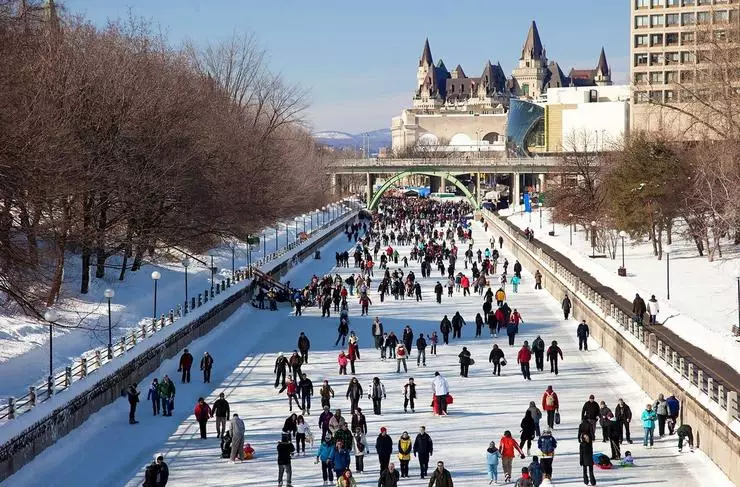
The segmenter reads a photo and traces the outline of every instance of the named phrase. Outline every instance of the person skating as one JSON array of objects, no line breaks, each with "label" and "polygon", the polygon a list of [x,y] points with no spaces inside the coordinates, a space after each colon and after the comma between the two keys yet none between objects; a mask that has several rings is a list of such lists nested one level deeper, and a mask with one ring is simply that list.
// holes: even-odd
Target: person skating
[{"label": "person skating", "polygon": [[353,415],[358,406],[359,401],[363,394],[363,390],[357,378],[353,377],[350,381],[346,394],[346,399],[349,399],[351,403],[351,412]]},{"label": "person skating", "polygon": [[171,416],[174,405],[174,401],[176,389],[174,384],[167,374],[159,384],[159,394],[162,405],[162,416]]},{"label": "person skating", "polygon": [[417,302],[422,301],[422,290],[419,282],[415,282],[414,285],[413,290],[414,288],[415,297]]},{"label": "person skating", "polygon": [[659,304],[655,296],[653,294],[647,304],[647,309],[649,316],[649,322],[652,326],[657,323],[657,315],[659,312]]},{"label": "person skating", "polygon": [[678,451],[682,452],[684,440],[685,442],[686,440],[692,453],[694,450],[694,442],[693,431],[691,426],[687,424],[681,424],[676,431],[678,438]]},{"label": "person skating", "polygon": [[559,371],[558,366],[558,359],[563,360],[563,353],[556,340],[553,340],[548,348],[547,353],[547,358],[550,364],[551,372],[558,376]]},{"label": "person skating", "polygon": [[421,426],[419,432],[416,437],[414,442],[413,449],[414,456],[418,458],[420,469],[420,478],[424,479],[427,476],[429,459],[433,454],[433,441],[426,431],[425,426]]},{"label": "person skating", "polygon": [[334,482],[333,471],[330,464],[330,459],[334,452],[335,448],[332,437],[329,433],[323,438],[317,453],[316,459],[314,463],[321,463],[323,481],[323,485],[329,485],[329,482]]},{"label": "person skating", "polygon": [[505,364],[505,358],[503,350],[499,348],[497,344],[494,344],[492,349],[489,355],[489,363],[493,363],[493,375],[501,376],[501,367],[504,362]]},{"label": "person skating", "polygon": [[243,461],[244,457],[244,443],[245,425],[237,413],[234,413],[229,424],[228,433],[231,437],[231,446],[230,459],[233,463],[238,458]]},{"label": "person skating", "polygon": [[399,344],[398,339],[392,330],[388,335],[385,340],[385,346],[387,350],[388,358],[396,358],[396,346]]},{"label": "person skating", "polygon": [[154,459],[152,463],[145,468],[145,479],[142,487],[165,487],[168,481],[169,473],[168,466],[164,461],[163,454],[159,453],[154,455]]},{"label": "person skating", "polygon": [[347,375],[347,366],[349,361],[347,356],[344,351],[340,351],[340,352],[337,358],[337,362],[339,367],[338,374],[341,375]]},{"label": "person skating", "polygon": [[544,369],[545,343],[543,339],[538,335],[532,343],[532,351],[534,355],[536,364],[536,369],[539,371],[543,371]]},{"label": "person skating", "polygon": [[346,469],[342,475],[337,481],[337,487],[357,487],[357,483],[350,470]]},{"label": "person skating", "polygon": [[554,459],[555,451],[557,447],[557,441],[552,435],[551,429],[545,429],[539,439],[537,445],[541,453],[541,458],[540,462],[544,474],[551,478],[553,473],[553,469],[552,467]]},{"label": "person skating", "polygon": [[340,409],[336,409],[334,414],[329,420],[328,426],[328,430],[333,436],[339,430],[342,424],[346,422],[345,418],[342,415]]},{"label": "person skating", "polygon": [[569,317],[572,306],[570,299],[567,294],[566,294],[561,303],[561,308],[564,314],[564,318],[566,321]]},{"label": "person skating", "polygon": [[505,480],[507,483],[511,480],[513,459],[515,455],[515,451],[519,453],[521,459],[526,458],[520,447],[512,436],[510,431],[506,430],[499,443],[499,450],[501,454],[502,466],[505,476]]},{"label": "person skating", "polygon": [[531,450],[531,444],[536,435],[535,422],[530,409],[525,410],[525,415],[520,424],[521,428],[521,435],[519,447],[523,450],[525,443],[527,446],[527,455],[529,455]]},{"label": "person skating", "polygon": [[278,483],[278,487],[283,487],[283,477],[286,477],[287,486],[291,487],[292,483],[292,470],[291,461],[295,448],[291,441],[290,435],[286,434],[282,434],[281,440],[277,444]]},{"label": "person skating", "polygon": [[412,348],[414,335],[413,331],[410,326],[406,325],[403,331],[402,337],[402,341],[407,351],[409,355]]},{"label": "person skating", "polygon": [[288,359],[285,357],[283,353],[280,353],[277,358],[275,364],[274,370],[275,378],[275,383],[274,387],[277,388],[279,384],[283,388],[285,387],[287,371],[290,367]]},{"label": "person skating", "polygon": [[506,299],[506,294],[502,286],[496,291],[495,296],[496,302],[498,307],[502,306]]},{"label": "person skating", "polygon": [[674,395],[670,395],[666,400],[668,416],[666,424],[668,428],[668,434],[673,435],[675,430],[680,410],[680,404],[678,400]]},{"label": "person skating", "polygon": [[358,341],[355,335],[351,334],[350,336],[347,357],[349,361],[350,366],[350,370],[353,375],[356,373],[355,368],[355,362],[360,359],[360,353]]},{"label": "person skating", "polygon": [[535,434],[538,438],[541,432],[540,429],[540,421],[542,418],[542,413],[540,409],[536,405],[535,401],[530,401],[528,410],[529,410],[534,421],[535,429]]},{"label": "person skating", "polygon": [[279,391],[279,393],[286,392],[287,397],[289,405],[289,411],[292,411],[292,404],[294,401],[298,409],[302,409],[298,400],[298,384],[294,381],[292,377],[289,377],[286,384],[284,388]]},{"label": "person skating", "polygon": [[517,355],[517,363],[520,364],[522,374],[525,380],[531,380],[530,370],[531,352],[528,345],[528,341],[524,341],[522,348],[519,351]]},{"label": "person skating", "polygon": [[309,353],[310,347],[310,339],[306,336],[304,332],[301,332],[297,343],[297,347],[300,352],[301,360],[302,358],[303,363],[308,364]]},{"label": "person skating", "polygon": [[514,487],[534,487],[534,484],[527,467],[522,467],[521,472],[521,477],[516,480]]},{"label": "person skating", "polygon": [[451,323],[453,330],[453,338],[461,338],[461,329],[466,323],[458,311],[457,311],[453,317]]},{"label": "person skating", "polygon": [[380,381],[379,377],[374,377],[370,385],[369,390],[368,399],[372,400],[374,413],[376,415],[381,415],[381,405],[382,399],[386,399],[386,393],[384,385]]},{"label": "person skating", "polygon": [[367,434],[367,424],[365,415],[362,413],[362,409],[358,407],[352,415],[351,423],[351,427],[354,432],[359,428],[363,433],[363,434]]},{"label": "person skating", "polygon": [[459,355],[458,354],[459,359],[460,369],[460,376],[466,378],[468,377],[469,367],[473,362],[473,360],[471,357],[471,353],[468,351],[467,347],[463,347],[463,348]]},{"label": "person skating", "polygon": [[400,474],[395,468],[395,464],[391,462],[387,464],[387,469],[382,470],[378,482],[378,487],[397,487],[400,479]]},{"label": "person skating", "polygon": [[441,305],[441,300],[443,292],[443,287],[442,285],[438,280],[435,286],[434,290],[436,298],[436,302]]},{"label": "person skating", "polygon": [[323,409],[330,408],[331,404],[329,399],[334,398],[335,394],[334,390],[329,384],[328,380],[325,379],[320,389],[321,405]]},{"label": "person skating", "polygon": [[200,439],[207,439],[207,424],[208,420],[211,416],[211,410],[210,406],[206,403],[204,397],[199,397],[196,405],[194,408],[194,414],[200,428]]},{"label": "person skating", "polygon": [[583,350],[588,352],[588,338],[590,335],[590,331],[588,326],[585,320],[581,320],[583,321],[578,325],[577,330],[577,336],[579,340],[579,351]]},{"label": "person skating", "polygon": [[518,260],[515,260],[515,263],[513,267],[514,274],[521,279],[522,266]]},{"label": "person skating", "polygon": [[659,394],[658,398],[657,398],[653,404],[653,411],[657,416],[659,437],[663,438],[665,431],[665,427],[668,416],[669,415],[668,406],[663,394]]},{"label": "person skating", "polygon": [[620,444],[625,439],[629,444],[633,443],[630,437],[630,423],[632,419],[632,413],[630,407],[626,404],[622,398],[620,398],[614,412],[615,418],[618,422],[620,426]]},{"label": "person skating", "polygon": [[644,433],[643,440],[643,446],[647,448],[647,447],[652,448],[654,444],[654,439],[655,421],[659,418],[653,410],[651,404],[647,404],[645,409],[642,413],[641,418],[643,426]]},{"label": "person skating", "polygon": [[312,381],[311,381],[304,372],[297,386],[298,390],[298,394],[301,398],[301,408],[306,415],[310,415],[311,403],[311,399],[314,393],[313,385]]},{"label": "person skating", "polygon": [[427,342],[423,334],[420,334],[416,342],[417,350],[417,366],[421,365],[425,367],[426,365],[426,352]]},{"label": "person skating", "polygon": [[590,395],[587,401],[583,404],[582,410],[581,417],[587,420],[589,424],[590,428],[590,435],[592,440],[595,439],[596,425],[598,421],[600,413],[600,406],[595,400],[594,395]]},{"label": "person skating", "polygon": [[375,447],[379,462],[381,475],[383,471],[388,469],[391,455],[393,451],[393,440],[387,433],[387,428],[381,427],[379,436],[377,438]]},{"label": "person skating", "polygon": [[437,402],[437,409],[440,415],[447,415],[447,397],[449,394],[449,386],[447,380],[441,376],[439,372],[435,372],[435,377],[432,382],[433,392]]},{"label": "person skating", "polygon": [[489,484],[493,483],[498,484],[498,466],[500,462],[501,456],[500,452],[496,446],[495,442],[493,440],[489,445],[486,452],[487,466],[487,470],[488,474]]},{"label": "person skating", "polygon": [[367,294],[364,294],[360,297],[359,302],[361,305],[361,316],[368,315],[369,313],[369,305],[373,303],[372,302]]},{"label": "person skating", "polygon": [[159,383],[157,378],[154,378],[150,387],[146,398],[152,402],[153,415],[158,415],[160,411]]},{"label": "person skating", "polygon": [[498,240],[499,244],[499,248],[502,249],[504,240],[502,236],[499,236]]},{"label": "person skating", "polygon": [[374,340],[376,349],[382,349],[383,345],[384,334],[382,322],[380,321],[379,317],[375,317],[372,326],[372,333]]},{"label": "person skating", "polygon": [[368,445],[366,436],[361,427],[357,427],[353,436],[352,451],[355,457],[355,469],[358,474],[364,472],[364,456],[368,449]]},{"label": "person skating", "polygon": [[449,336],[452,326],[450,320],[445,314],[440,324],[440,331],[443,336],[443,342],[445,345],[449,344]]},{"label": "person skating", "polygon": [[397,444],[398,454],[397,454],[400,464],[401,477],[405,478],[409,477],[409,463],[411,459],[412,445],[412,441],[407,431],[404,431],[399,439]]},{"label": "person skating", "polygon": [[348,319],[342,318],[339,323],[338,328],[338,336],[335,342],[335,348],[339,343],[341,339],[342,347],[346,346],[345,345],[347,336],[349,332],[349,326]]},{"label": "person skating", "polygon": [[552,385],[549,385],[543,395],[542,400],[542,409],[546,412],[547,418],[547,425],[549,429],[553,429],[555,424],[555,415],[559,408],[559,400],[557,395],[554,391]]},{"label": "person skating", "polygon": [[445,467],[443,461],[437,461],[437,468],[433,472],[430,477],[428,487],[453,487],[453,480],[451,474]]},{"label": "person skating", "polygon": [[580,435],[579,454],[579,462],[582,468],[584,484],[596,485],[596,480],[594,476],[593,443],[593,437],[587,434]]},{"label": "person skating", "polygon": [[604,400],[599,403],[599,423],[602,429],[602,442],[606,443],[609,441],[609,437],[610,423],[613,417],[613,414],[610,408],[606,404]]},{"label": "person skating", "polygon": [[[475,337],[477,338],[481,336],[483,325],[484,327],[484,320],[481,314],[477,312],[475,320],[476,328]],[[489,304],[490,306],[490,303],[486,303]]]},{"label": "person skating", "polygon": [[404,410],[405,414],[410,403],[412,413],[415,413],[415,408],[416,390],[413,378],[409,378],[408,382],[404,386]]},{"label": "person skating", "polygon": [[542,275],[538,268],[534,274],[535,284],[535,290],[541,290],[542,288]]},{"label": "person skating", "polygon": [[437,354],[438,335],[437,335],[436,331],[433,331],[431,335],[430,337],[429,335],[430,353],[431,355],[436,356]]},{"label": "person skating", "polygon": [[344,440],[336,440],[335,444],[335,448],[329,460],[330,463],[334,471],[336,478],[340,478],[349,467],[351,462],[350,449],[351,451],[351,443],[345,446]]},{"label": "person skating", "polygon": [[219,398],[214,402],[211,408],[211,417],[216,417],[216,424],[217,438],[220,438],[226,430],[226,424],[230,419],[230,406],[228,402],[225,398],[225,394],[223,392],[219,394]]},{"label": "person skating", "polygon": [[294,350],[289,360],[289,367],[292,372],[293,380],[297,382],[302,375],[301,370],[303,363],[303,361],[299,354],[297,350]]},{"label": "person skating", "polygon": [[212,367],[214,362],[212,356],[207,352],[205,352],[201,360],[200,365],[200,369],[203,373],[203,379],[204,383],[210,383],[210,379]]},{"label": "person skating", "polygon": [[190,373],[193,361],[193,356],[189,353],[188,349],[184,349],[183,353],[180,359],[179,364],[178,372],[182,372],[181,381],[183,383],[190,383]]},{"label": "person skating", "polygon": [[335,431],[334,436],[335,446],[340,440],[346,449],[352,449],[353,433],[349,430],[349,426],[345,420],[341,420],[340,423],[339,428]]},{"label": "person skating", "polygon": [[127,391],[126,389],[129,406],[129,424],[137,424],[138,422],[135,418],[136,409],[139,401],[139,396],[140,392],[137,388],[137,383],[134,382],[128,386]]},{"label": "person skating", "polygon": [[508,342],[509,346],[514,346],[515,342],[515,338],[517,333],[518,326],[513,321],[509,321],[507,325],[506,326],[506,331],[508,338]]},{"label": "person skating", "polygon": [[405,372],[407,372],[407,358],[408,350],[404,344],[398,343],[396,346],[395,352],[397,363],[397,368],[396,373],[400,373],[400,368],[402,364]]}]

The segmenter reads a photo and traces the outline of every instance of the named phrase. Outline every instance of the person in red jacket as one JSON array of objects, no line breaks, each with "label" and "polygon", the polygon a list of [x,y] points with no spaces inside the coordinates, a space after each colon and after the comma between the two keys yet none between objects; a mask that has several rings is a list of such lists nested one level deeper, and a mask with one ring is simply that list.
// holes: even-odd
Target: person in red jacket
[{"label": "person in red jacket", "polygon": [[210,417],[211,413],[211,408],[205,401],[203,397],[200,397],[194,409],[194,414],[199,424],[200,428],[200,433],[201,439],[206,439],[206,430],[207,422]]},{"label": "person in red jacket", "polygon": [[463,290],[463,296],[469,296],[470,294],[470,281],[468,277],[464,275],[463,275],[461,279],[461,286]]},{"label": "person in red jacket", "polygon": [[297,395],[297,383],[293,379],[289,377],[286,386],[286,390],[289,403],[289,410],[292,411],[292,403],[294,400],[298,408],[300,411],[301,406],[298,400]]},{"label": "person in red jacket", "polygon": [[554,423],[555,413],[559,408],[559,402],[558,398],[557,393],[555,393],[551,384],[547,389],[543,395],[542,400],[542,408],[547,414],[547,424],[550,429],[554,429]]},{"label": "person in red jacket", "polygon": [[368,314],[368,310],[369,306],[372,302],[368,296],[367,294],[364,294],[360,297],[359,302],[361,305],[361,316]]},{"label": "person in red jacket", "polygon": [[188,349],[184,349],[183,355],[181,356],[179,364],[178,372],[182,372],[182,376],[181,379],[182,383],[190,383],[190,372],[193,362],[193,356],[189,353]]},{"label": "person in red jacket", "polygon": [[500,439],[499,450],[501,455],[503,471],[504,471],[506,483],[511,480],[513,458],[516,450],[519,454],[521,459],[525,459],[525,456],[517,442],[512,436],[510,431],[506,430],[503,437]]},{"label": "person in red jacket", "polygon": [[531,352],[528,345],[528,341],[524,341],[522,348],[519,351],[517,357],[517,363],[520,363],[522,373],[525,380],[531,380],[530,370]]},{"label": "person in red jacket", "polygon": [[359,348],[356,338],[353,340],[351,336],[350,338],[348,350],[348,354],[347,354],[350,364],[351,368],[351,372],[354,376],[355,372],[355,361],[360,359],[360,355]]}]

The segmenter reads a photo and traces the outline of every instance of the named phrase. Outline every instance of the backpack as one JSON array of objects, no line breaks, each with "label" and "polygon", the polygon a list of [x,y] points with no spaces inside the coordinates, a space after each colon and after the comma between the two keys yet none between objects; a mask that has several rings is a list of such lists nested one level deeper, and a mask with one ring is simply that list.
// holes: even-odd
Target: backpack
[{"label": "backpack", "polygon": [[362,453],[365,449],[365,446],[363,442],[361,441],[357,441],[356,439],[357,451]]},{"label": "backpack", "polygon": [[553,406],[555,405],[555,401],[554,394],[547,394],[546,399],[546,405],[549,406]]}]

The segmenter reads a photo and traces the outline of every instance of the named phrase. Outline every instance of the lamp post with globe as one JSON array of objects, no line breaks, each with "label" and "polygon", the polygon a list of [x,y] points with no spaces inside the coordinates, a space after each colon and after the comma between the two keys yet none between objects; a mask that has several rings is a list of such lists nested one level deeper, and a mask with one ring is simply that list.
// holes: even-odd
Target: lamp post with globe
[{"label": "lamp post with globe", "polygon": [[44,312],[44,319],[49,323],[49,374],[47,384],[49,396],[53,394],[54,387],[53,364],[53,325],[58,319],[58,314],[55,309],[50,307]]},{"label": "lamp post with globe", "polygon": [[111,299],[114,297],[115,293],[113,289],[108,288],[104,291],[104,295],[107,300],[108,310],[108,345],[107,350],[108,358],[110,361],[113,357],[112,340],[112,327],[111,304]]},{"label": "lamp post with globe", "polygon": [[161,277],[160,272],[154,270],[151,274],[151,278],[154,282],[153,310],[153,323],[156,323],[157,311],[157,295],[158,281]]}]

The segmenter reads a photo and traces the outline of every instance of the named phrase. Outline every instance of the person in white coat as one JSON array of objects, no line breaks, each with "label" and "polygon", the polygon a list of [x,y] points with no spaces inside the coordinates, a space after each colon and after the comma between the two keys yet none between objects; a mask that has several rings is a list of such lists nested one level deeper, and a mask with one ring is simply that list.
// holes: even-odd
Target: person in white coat
[{"label": "person in white coat", "polygon": [[352,444],[352,452],[355,457],[356,467],[355,473],[360,473],[364,472],[364,456],[368,449],[368,445],[366,437],[361,427],[358,426],[354,434],[354,438]]},{"label": "person in white coat", "polygon": [[228,430],[232,438],[230,460],[235,463],[237,456],[241,462],[244,460],[244,442],[245,426],[243,420],[235,413],[233,413],[229,425]]},{"label": "person in white coat", "polygon": [[650,324],[656,324],[657,320],[657,315],[659,312],[659,304],[655,296],[653,294],[647,304],[647,308],[649,316],[650,316],[649,320]]},{"label": "person in white coat", "polygon": [[433,388],[433,392],[436,399],[438,405],[437,409],[440,415],[447,415],[447,397],[449,394],[449,386],[447,380],[441,376],[439,372],[435,372],[435,377],[432,384]]}]

